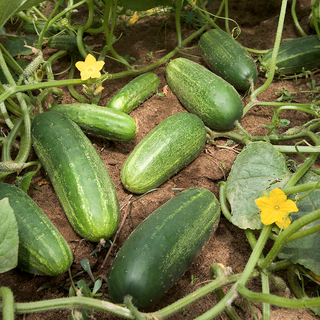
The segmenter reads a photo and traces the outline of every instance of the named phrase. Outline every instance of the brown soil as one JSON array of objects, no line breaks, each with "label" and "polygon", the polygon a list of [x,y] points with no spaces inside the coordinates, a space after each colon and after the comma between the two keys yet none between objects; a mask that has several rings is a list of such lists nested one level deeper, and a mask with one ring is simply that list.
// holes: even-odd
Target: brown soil
[{"label": "brown soil", "polygon": [[[228,149],[208,144],[197,159],[162,185],[161,190],[150,193],[133,203],[130,215],[126,221],[103,273],[107,277],[109,267],[118,249],[135,227],[152,212],[179,192],[171,189],[176,188],[205,187],[218,196],[218,182],[226,179],[237,154],[237,150]],[[209,268],[212,263],[220,263],[232,268],[235,273],[243,271],[251,251],[243,231],[229,223],[225,218],[221,217],[220,225],[214,235],[190,268],[179,282],[175,284],[152,310],[159,310],[198,288],[209,279]],[[159,123],[172,114],[185,111],[173,93],[167,87],[167,94],[163,96],[155,95],[147,100],[130,114],[139,122],[139,133],[131,142],[113,142],[97,138],[90,138],[108,169],[115,186],[120,204],[124,203],[132,195],[123,188],[120,179],[120,171],[123,163],[129,154],[143,137]],[[173,15],[164,16],[160,15],[140,20],[131,27],[118,28],[115,33],[116,37],[121,36],[115,45],[116,51],[123,56],[127,54],[135,58],[139,67],[152,63],[147,53],[153,52],[155,59],[160,58],[176,46],[175,28]],[[238,40],[245,46],[255,49],[268,49],[273,47],[281,1],[267,0],[252,1],[238,0],[229,0],[230,15],[241,27],[241,35]],[[103,250],[98,254],[90,255],[97,245],[80,239],[71,227],[56,196],[52,186],[42,172],[33,179],[29,194],[54,223],[69,243],[74,253],[74,262],[71,269],[73,275],[82,270],[80,261],[88,258],[94,271],[98,270],[107,252]],[[68,281],[68,273],[55,277],[35,276],[16,269],[0,275],[0,285],[11,288],[17,302],[37,301],[69,296],[63,285]],[[272,109],[264,107],[254,107],[241,121],[242,126],[252,135],[265,135],[268,129],[260,124],[269,124],[273,113]],[[172,319],[194,319],[212,307],[218,300],[212,292],[206,297],[173,316]],[[278,98],[274,94],[285,86],[289,91],[298,91],[301,87],[306,89],[306,83],[311,79],[299,79],[297,83],[291,80],[274,81],[266,91],[258,97],[263,101],[274,101]],[[271,319],[302,319],[306,320],[316,318],[307,310],[287,310],[271,306]],[[104,90],[99,105],[105,106],[111,97],[132,78],[126,77],[104,83]],[[314,33],[308,26],[310,0],[299,0],[297,6],[298,19],[306,33]],[[68,311],[52,311],[50,312],[16,316],[17,319],[68,319]],[[283,38],[295,38],[300,36],[293,23],[288,6]],[[307,115],[296,112],[283,112],[282,117],[291,120],[290,127],[303,123],[309,119]],[[254,319],[242,299],[238,299],[236,309],[243,319]],[[166,66],[162,65],[153,71],[159,76],[160,81],[159,92],[163,93],[166,86],[165,71]],[[87,37],[86,42],[90,45],[95,45],[98,52],[104,44],[102,35]],[[107,58],[104,70],[113,73],[124,70],[122,66]],[[64,58],[53,67],[56,74],[68,68],[70,62],[68,58]],[[95,313],[94,319],[116,319],[110,315]],[[260,291],[260,281],[252,280],[249,288]],[[195,31],[183,24],[183,38]],[[62,103],[76,102],[66,91]],[[261,304],[254,304],[254,308],[261,320]],[[107,283],[102,286],[103,298],[108,298]],[[266,80],[261,74],[255,86],[260,87]],[[307,101],[304,94],[296,94],[296,101]],[[90,281],[85,273],[75,278]],[[187,53],[199,56],[198,48]],[[223,313],[215,319],[227,319],[227,315]],[[43,53],[49,55],[54,51],[46,48]],[[47,289],[37,290],[45,284],[51,285]],[[203,63],[200,58],[193,57],[194,62]],[[198,39],[188,45],[196,47]],[[212,8],[212,12],[216,12],[219,3]],[[56,78],[68,77],[66,72]],[[244,105],[248,102],[248,98],[244,96]],[[217,142],[221,145],[226,141],[222,140]],[[238,151],[244,146],[238,145]],[[131,199],[138,197],[134,194]],[[121,216],[125,215],[122,209]]]}]

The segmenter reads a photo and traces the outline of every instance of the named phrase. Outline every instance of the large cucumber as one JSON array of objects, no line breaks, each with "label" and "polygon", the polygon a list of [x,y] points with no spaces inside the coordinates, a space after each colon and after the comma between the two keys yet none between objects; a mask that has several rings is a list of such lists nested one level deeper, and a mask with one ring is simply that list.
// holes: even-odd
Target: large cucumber
[{"label": "large cucumber", "polygon": [[209,70],[194,62],[184,58],[177,58],[169,62],[166,71],[166,76],[168,84],[173,92],[178,98],[184,107],[190,112],[199,116],[207,126],[213,130],[222,131],[231,130],[234,126],[235,121],[241,119],[243,112],[242,100],[237,91],[226,81]]},{"label": "large cucumber", "polygon": [[198,156],[203,149],[206,141],[206,130],[202,121],[195,115],[188,113],[178,113],[167,118],[163,121],[146,136],[135,148],[125,161],[121,170],[121,180],[125,188],[134,193],[144,193],[160,185],[181,169],[186,166]]},{"label": "large cucumber", "polygon": [[199,47],[201,54],[209,69],[227,81],[237,89],[240,90],[246,90],[250,88],[251,84],[256,82],[258,77],[257,67],[252,57],[243,46],[227,33],[222,30],[216,29],[211,29],[202,35],[199,42]]},{"label": "large cucumber", "polygon": [[137,131],[136,122],[132,117],[121,111],[113,109],[90,104],[63,104],[51,107],[49,111],[60,113],[77,123],[86,133],[111,140],[120,141],[131,141],[135,136]]},{"label": "large cucumber", "polygon": [[141,103],[151,96],[158,88],[159,84],[159,79],[157,75],[153,73],[146,73],[138,76],[131,81],[116,93],[110,100],[107,105],[108,107],[119,110],[126,113],[129,113]]},{"label": "large cucumber", "polygon": [[47,172],[64,210],[72,226],[77,233],[90,241],[97,242],[102,238],[110,238],[118,228],[119,220],[119,206],[117,197],[113,183],[105,166],[97,152],[90,141],[77,124],[63,115],[53,112],[46,112],[36,116],[33,121],[32,126],[32,136],[34,148],[42,164]]},{"label": "large cucumber", "polygon": [[4,183],[0,183],[0,200],[7,197],[14,212],[18,227],[19,242],[18,261],[18,267],[23,270],[33,274],[55,276],[65,272],[71,265],[73,261],[73,255],[70,247],[58,230],[52,223],[44,213],[29,196],[20,189],[12,185]]},{"label": "large cucumber", "polygon": [[179,280],[195,259],[217,228],[220,215],[220,205],[213,193],[203,188],[190,188],[177,195],[156,210],[135,229],[120,249],[111,266],[108,282],[109,293],[112,300],[117,303],[123,303],[125,296],[130,295],[133,299],[133,304],[139,309],[149,308],[158,301],[173,284]]},{"label": "large cucumber", "polygon": [[[280,45],[276,61],[276,68],[275,73],[278,75],[290,75],[302,72],[303,70],[307,71],[315,68],[320,67],[320,38],[316,35],[311,35],[303,37],[295,39],[289,40],[285,42]],[[265,54],[262,59],[260,63],[260,67],[267,75],[270,69],[271,57],[273,52],[273,48]]]}]

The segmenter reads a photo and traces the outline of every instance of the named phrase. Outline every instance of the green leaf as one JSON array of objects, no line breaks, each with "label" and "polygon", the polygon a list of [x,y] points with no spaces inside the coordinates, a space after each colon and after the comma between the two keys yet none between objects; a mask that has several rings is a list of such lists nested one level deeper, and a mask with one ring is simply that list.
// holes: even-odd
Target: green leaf
[{"label": "green leaf", "polygon": [[78,288],[82,290],[80,291],[87,297],[92,297],[92,294],[90,289],[84,280],[80,279],[77,283]]},{"label": "green leaf", "polygon": [[158,6],[167,6],[167,5],[171,6],[173,5],[173,1],[171,0],[121,0],[121,4],[127,8],[128,9],[136,11],[145,11]]},{"label": "green leaf", "polygon": [[95,281],[94,286],[92,292],[95,296],[99,290],[100,289],[102,285],[102,281],[99,279]]},{"label": "green leaf", "polygon": [[26,10],[34,6],[35,6],[44,1],[45,0],[1,0],[0,3],[0,29],[3,29],[2,28],[5,24],[12,16],[20,11]]},{"label": "green leaf", "polygon": [[0,200],[0,222],[1,220],[0,229],[0,273],[8,271],[16,267],[18,263],[18,254],[19,240],[17,223],[14,214],[14,212],[9,203],[8,197]]},{"label": "green leaf", "polygon": [[30,46],[33,46],[35,41],[36,37],[32,35],[31,35],[21,37],[17,40],[13,40],[7,39],[7,50],[13,58],[14,57],[20,55],[28,55],[32,54],[32,50],[29,48],[25,47],[25,43]]},{"label": "green leaf", "polygon": [[[293,263],[298,263],[309,269],[316,274],[320,276],[320,232],[318,232],[308,236],[285,244],[278,258],[290,260]],[[301,202],[297,202],[297,206],[300,212],[290,214],[290,218],[292,222],[309,213],[320,208],[320,190],[316,188],[307,198],[303,198]],[[299,184],[311,182],[319,181],[319,176],[311,172],[307,172],[303,178],[299,182]],[[320,223],[319,220],[302,227],[299,231],[305,230]],[[305,195],[308,192],[297,193],[301,196]],[[294,199],[295,195],[291,195],[288,198]]]},{"label": "green leaf", "polygon": [[239,154],[234,163],[226,183],[226,195],[231,207],[231,212],[232,216],[231,221],[234,225],[244,229],[261,229],[263,225],[260,218],[260,212],[254,201],[256,199],[262,196],[261,190],[269,192],[277,187],[283,187],[290,178],[291,174],[287,167],[284,156],[269,143],[265,142],[252,142]]}]

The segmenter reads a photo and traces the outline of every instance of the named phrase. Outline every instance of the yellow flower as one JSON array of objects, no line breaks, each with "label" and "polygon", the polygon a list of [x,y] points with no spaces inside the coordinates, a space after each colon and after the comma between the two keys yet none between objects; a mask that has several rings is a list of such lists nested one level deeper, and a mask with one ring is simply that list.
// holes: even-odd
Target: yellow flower
[{"label": "yellow flower", "polygon": [[133,25],[139,18],[137,14],[137,12],[134,12],[133,16],[131,18],[128,23],[128,25]]},{"label": "yellow flower", "polygon": [[80,75],[82,80],[86,80],[90,78],[100,78],[101,76],[100,70],[102,69],[105,62],[103,61],[96,61],[96,58],[90,54],[88,54],[84,62],[82,61],[78,61],[75,65],[80,72]]},{"label": "yellow flower", "polygon": [[261,220],[263,224],[268,225],[273,224],[271,223],[276,223],[279,228],[285,229],[290,225],[291,221],[287,215],[292,212],[298,212],[298,209],[295,203],[291,200],[287,200],[287,197],[283,191],[278,188],[270,191],[269,197],[265,196],[257,199],[254,201],[261,211]]}]

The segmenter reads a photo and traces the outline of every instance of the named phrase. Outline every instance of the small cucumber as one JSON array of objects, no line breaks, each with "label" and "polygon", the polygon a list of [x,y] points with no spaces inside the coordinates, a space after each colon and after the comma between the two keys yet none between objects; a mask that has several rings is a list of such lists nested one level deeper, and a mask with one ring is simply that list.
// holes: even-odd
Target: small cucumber
[{"label": "small cucumber", "polygon": [[64,115],[78,124],[86,133],[111,140],[118,141],[130,141],[135,137],[137,132],[136,121],[131,117],[125,113],[114,109],[99,106],[90,104],[64,104],[62,105],[57,105],[50,108],[49,111],[56,112]]},{"label": "small cucumber", "polygon": [[56,35],[58,36],[51,37],[47,42],[47,44],[50,48],[55,49],[64,50],[75,53],[79,53],[78,47],[77,44],[77,38],[76,36],[68,35]]},{"label": "small cucumber", "polygon": [[180,113],[169,116],[143,138],[125,161],[121,170],[121,180],[125,188],[131,192],[141,194],[159,186],[184,167],[194,160],[204,148],[206,140],[206,129],[202,121],[195,115],[188,113]]},{"label": "small cucumber", "polygon": [[[46,23],[44,22],[27,22],[24,26],[25,33],[26,32],[30,34],[36,34],[41,32],[45,26]],[[53,36],[53,35],[58,33],[59,31],[58,29],[52,26],[48,28],[45,34],[45,36]]]},{"label": "small cucumber", "polygon": [[73,261],[73,255],[70,247],[58,230],[44,213],[28,195],[20,189],[12,185],[4,183],[0,183],[0,200],[7,197],[14,212],[18,227],[19,242],[18,261],[18,267],[23,270],[33,274],[41,275],[54,276],[64,273],[71,265]]},{"label": "small cucumber", "polygon": [[135,229],[127,239],[119,251],[111,266],[108,281],[108,288],[111,299],[116,303],[123,303],[125,296],[130,295],[133,299],[133,304],[140,310],[148,308],[157,302],[173,284],[179,280],[201,251],[203,247],[211,237],[218,226],[220,215],[220,205],[213,193],[203,188],[190,188],[178,194],[156,210]]},{"label": "small cucumber", "polygon": [[140,75],[132,80],[115,94],[108,103],[107,107],[119,110],[128,114],[134,109],[141,103],[151,96],[158,89],[159,83],[159,79],[157,75],[153,73],[146,73]]},{"label": "small cucumber", "polygon": [[[276,68],[275,73],[278,75],[291,75],[302,72],[303,70],[307,71],[315,68],[320,67],[320,38],[316,35],[312,35],[308,36],[302,37],[295,39],[289,40],[285,42],[280,45],[276,61]],[[273,49],[265,54],[262,59],[260,63],[261,68],[267,75],[269,71]]]},{"label": "small cucumber", "polygon": [[94,242],[98,242],[102,238],[107,239],[111,237],[118,228],[119,220],[119,205],[113,182],[110,177],[106,167],[93,145],[77,124],[63,115],[53,112],[44,112],[36,116],[32,123],[32,136],[34,148],[38,157],[48,174],[56,193],[69,220],[75,231],[82,237]]},{"label": "small cucumber", "polygon": [[237,91],[226,81],[209,70],[194,62],[184,58],[177,58],[169,62],[166,69],[166,78],[169,86],[173,92],[178,98],[184,107],[190,112],[195,114],[201,118],[206,125],[213,130],[220,131],[224,131],[231,130],[234,126],[235,121],[241,119],[243,112],[242,100]]},{"label": "small cucumber", "polygon": [[256,82],[258,78],[258,74],[256,65],[252,57],[243,46],[227,33],[222,30],[216,29],[211,29],[202,35],[199,42],[199,48],[203,59],[211,71],[212,71],[224,79],[239,90],[247,90],[250,88],[251,84]]}]

